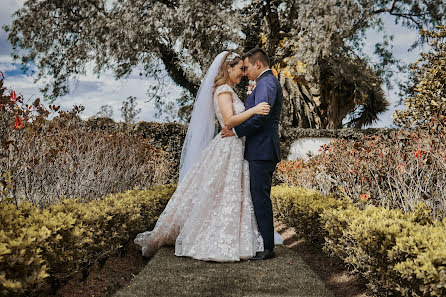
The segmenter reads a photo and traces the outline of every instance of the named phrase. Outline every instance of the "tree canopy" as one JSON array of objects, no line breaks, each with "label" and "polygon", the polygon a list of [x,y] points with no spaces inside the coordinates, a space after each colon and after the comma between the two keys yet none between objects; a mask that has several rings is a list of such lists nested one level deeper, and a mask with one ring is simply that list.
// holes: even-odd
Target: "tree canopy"
[{"label": "tree canopy", "polygon": [[431,51],[422,54],[421,59],[412,65],[412,68],[415,84],[412,90],[411,95],[404,100],[406,109],[402,110],[397,110],[394,114],[395,123],[403,127],[426,126],[434,119],[446,122],[446,30],[445,26],[439,26],[437,30],[433,31],[421,31],[421,34],[427,38],[432,40],[431,45]]},{"label": "tree canopy", "polygon": [[[322,1],[300,0],[199,1],[195,0],[28,0],[14,15],[12,25],[5,28],[13,48],[13,56],[26,64],[35,63],[39,70],[37,79],[46,79],[49,83],[42,89],[47,99],[52,100],[68,92],[68,80],[85,73],[87,63],[94,62],[94,71],[98,74],[111,69],[117,78],[125,77],[135,70],[139,70],[141,76],[162,78],[162,73],[167,72],[174,82],[185,89],[185,95],[179,99],[180,105],[188,105],[197,92],[201,79],[215,56],[224,49],[233,49],[241,53],[255,46],[263,46],[268,53],[286,92],[284,111],[284,126],[319,127],[339,127],[347,114],[354,114],[349,125],[360,126],[375,120],[377,114],[385,109],[388,104],[382,92],[381,87],[385,73],[384,68],[392,59],[385,47],[378,47],[377,52],[381,53],[383,63],[372,65],[362,54],[364,34],[368,28],[383,28],[382,17],[386,14],[394,15],[403,26],[415,29],[429,28],[444,21],[446,5],[443,0],[422,1],[418,0],[326,0]],[[163,97],[157,97],[158,107],[163,102]],[[362,80],[363,84],[358,87],[357,82]]]}]

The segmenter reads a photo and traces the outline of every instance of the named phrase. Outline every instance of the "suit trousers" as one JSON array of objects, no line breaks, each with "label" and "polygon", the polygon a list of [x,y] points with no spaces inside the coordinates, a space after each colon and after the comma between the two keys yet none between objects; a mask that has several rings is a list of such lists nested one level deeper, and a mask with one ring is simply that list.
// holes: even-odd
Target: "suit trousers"
[{"label": "suit trousers", "polygon": [[264,248],[272,251],[274,248],[274,236],[273,215],[271,199],[270,197],[272,180],[272,176],[276,166],[277,162],[269,160],[249,160],[250,180],[250,189],[256,218],[259,230],[263,238],[264,244]]}]

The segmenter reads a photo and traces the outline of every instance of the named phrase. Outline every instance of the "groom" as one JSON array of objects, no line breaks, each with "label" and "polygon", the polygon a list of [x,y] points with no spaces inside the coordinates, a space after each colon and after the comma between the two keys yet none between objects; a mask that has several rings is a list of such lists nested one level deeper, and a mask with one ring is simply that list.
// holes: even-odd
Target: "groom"
[{"label": "groom", "polygon": [[224,126],[222,132],[222,137],[236,136],[240,138],[246,136],[246,140],[244,158],[249,161],[250,179],[250,189],[257,222],[259,229],[264,241],[264,252],[259,252],[249,260],[258,260],[272,258],[274,257],[274,231],[272,205],[270,197],[272,178],[276,165],[280,160],[280,149],[278,127],[282,105],[283,97],[281,85],[278,80],[273,74],[270,68],[269,58],[264,50],[260,48],[254,48],[243,55],[245,74],[249,80],[255,80],[256,84],[255,88],[245,101],[245,105],[247,109],[252,107],[262,102],[266,102],[272,107],[268,115],[255,115],[243,123],[235,127],[231,130]]}]

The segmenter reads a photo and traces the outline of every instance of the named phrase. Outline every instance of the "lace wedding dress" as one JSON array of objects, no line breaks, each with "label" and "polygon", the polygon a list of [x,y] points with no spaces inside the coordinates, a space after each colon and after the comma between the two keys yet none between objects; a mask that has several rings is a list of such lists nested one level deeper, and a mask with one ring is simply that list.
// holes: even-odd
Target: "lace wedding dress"
[{"label": "lace wedding dress", "polygon": [[[218,133],[203,151],[199,160],[190,168],[160,216],[153,230],[138,234],[134,242],[141,246],[143,255],[150,257],[163,245],[175,245],[175,256],[186,256],[201,260],[224,262],[231,262],[249,258],[255,255],[257,251],[263,251],[263,240],[258,229],[249,188],[249,171],[248,162],[243,158],[245,138],[231,137],[223,138]],[[224,126],[223,118],[217,100],[217,95],[223,92],[230,92],[233,96],[233,110],[236,115],[245,110],[245,106],[230,86],[225,84],[217,87],[213,96],[214,110],[220,125]]]}]

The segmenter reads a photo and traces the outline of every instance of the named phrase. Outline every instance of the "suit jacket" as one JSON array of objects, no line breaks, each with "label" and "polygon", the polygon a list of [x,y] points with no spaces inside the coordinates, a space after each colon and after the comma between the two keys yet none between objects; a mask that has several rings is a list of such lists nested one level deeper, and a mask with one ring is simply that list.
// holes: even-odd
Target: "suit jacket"
[{"label": "suit jacket", "polygon": [[283,99],[282,89],[278,80],[273,74],[270,69],[257,78],[256,86],[251,94],[247,98],[244,105],[247,109],[253,107],[261,102],[266,102],[272,107],[268,115],[255,115],[239,125],[234,127],[236,133],[239,138],[246,136],[245,150],[244,157],[247,161],[256,160],[263,160],[280,161],[280,146],[278,128]]}]

